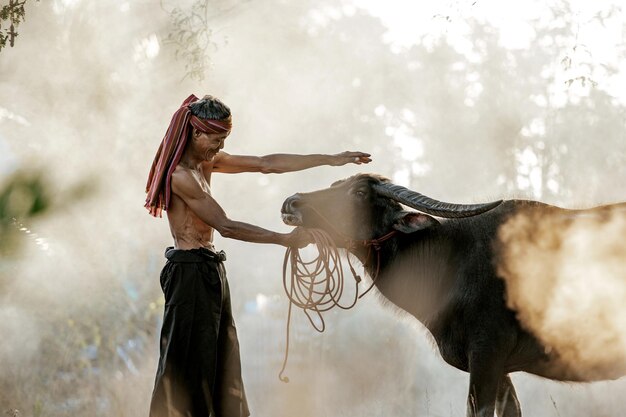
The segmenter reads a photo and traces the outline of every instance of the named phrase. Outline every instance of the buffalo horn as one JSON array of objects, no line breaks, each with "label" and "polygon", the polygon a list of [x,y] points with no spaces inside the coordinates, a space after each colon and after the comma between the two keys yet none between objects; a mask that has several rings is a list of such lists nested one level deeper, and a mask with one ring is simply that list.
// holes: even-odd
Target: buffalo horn
[{"label": "buffalo horn", "polygon": [[412,208],[434,216],[446,218],[458,218],[474,216],[483,213],[492,209],[500,204],[502,200],[489,203],[479,204],[456,204],[443,202],[433,199],[404,187],[388,183],[385,183],[374,186],[379,195],[387,197]]}]

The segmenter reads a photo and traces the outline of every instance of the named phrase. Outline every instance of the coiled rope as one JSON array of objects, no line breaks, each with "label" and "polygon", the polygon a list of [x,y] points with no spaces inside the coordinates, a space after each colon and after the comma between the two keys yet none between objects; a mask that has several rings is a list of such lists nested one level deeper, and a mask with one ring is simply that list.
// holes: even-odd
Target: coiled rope
[{"label": "coiled rope", "polygon": [[[369,248],[367,259],[371,254],[371,248],[375,249],[378,255],[376,270],[369,288],[359,295],[359,285],[362,279],[356,272],[349,256],[347,258],[349,267],[355,282],[354,299],[346,305],[340,303],[345,285],[343,267],[339,251],[331,236],[322,229],[307,229],[311,236],[318,253],[311,261],[305,261],[302,257],[298,248],[288,247],[285,254],[283,266],[283,287],[290,301],[288,311],[286,330],[286,342],[285,355],[279,377],[282,382],[289,382],[289,378],[283,376],[288,360],[290,340],[290,325],[293,305],[303,310],[314,329],[322,333],[325,329],[325,322],[321,314],[335,307],[347,310],[355,306],[356,302],[373,288],[379,271],[380,261],[380,244],[391,237],[397,232],[393,231],[378,239],[359,242]],[[346,241],[349,249],[355,246],[356,242],[348,238]],[[315,316],[320,324],[316,325]]]}]

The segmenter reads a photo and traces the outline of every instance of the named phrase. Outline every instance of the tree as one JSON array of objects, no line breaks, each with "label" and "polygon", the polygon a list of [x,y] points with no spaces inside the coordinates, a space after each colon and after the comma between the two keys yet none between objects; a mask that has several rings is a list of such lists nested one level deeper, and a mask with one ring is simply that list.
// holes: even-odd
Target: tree
[{"label": "tree", "polygon": [[[9,4],[4,6],[0,10],[0,51],[5,47],[8,41],[10,46],[14,47],[15,39],[18,35],[17,30],[18,25],[25,19],[25,12],[24,7],[26,0],[18,1],[20,0],[9,0]],[[2,24],[10,23],[9,27],[2,29]]]}]

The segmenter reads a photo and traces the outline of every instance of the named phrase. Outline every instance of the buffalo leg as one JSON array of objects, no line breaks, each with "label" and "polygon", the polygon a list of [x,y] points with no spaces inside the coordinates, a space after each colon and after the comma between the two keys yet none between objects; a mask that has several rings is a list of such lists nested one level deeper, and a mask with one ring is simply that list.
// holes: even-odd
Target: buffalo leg
[{"label": "buffalo leg", "polygon": [[470,384],[468,397],[467,412],[467,417],[493,417],[495,409],[496,395],[497,397],[499,383],[503,374],[501,366],[494,366],[493,361],[487,360],[483,360],[479,357],[474,356],[470,361]]},{"label": "buffalo leg", "polygon": [[498,417],[522,417],[520,404],[510,377],[508,375],[504,375],[499,384],[496,401],[496,413]]}]

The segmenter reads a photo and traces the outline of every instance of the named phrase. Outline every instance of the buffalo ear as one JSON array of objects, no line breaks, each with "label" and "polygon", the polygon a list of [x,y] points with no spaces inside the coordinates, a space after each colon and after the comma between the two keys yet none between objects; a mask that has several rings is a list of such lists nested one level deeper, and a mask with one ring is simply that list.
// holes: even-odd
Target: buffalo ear
[{"label": "buffalo ear", "polygon": [[432,217],[418,212],[401,211],[396,217],[392,227],[400,232],[408,234],[411,233],[428,228],[438,223],[438,221]]}]

